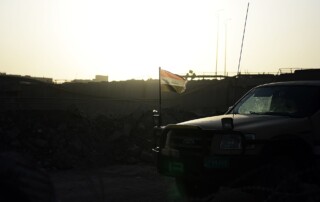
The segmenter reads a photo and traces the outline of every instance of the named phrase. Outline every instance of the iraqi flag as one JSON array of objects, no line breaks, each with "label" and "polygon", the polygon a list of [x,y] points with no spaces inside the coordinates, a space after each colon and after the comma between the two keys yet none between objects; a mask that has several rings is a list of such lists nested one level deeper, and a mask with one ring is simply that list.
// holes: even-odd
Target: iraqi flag
[{"label": "iraqi flag", "polygon": [[168,71],[160,69],[160,75],[161,91],[165,91],[163,92],[169,91],[179,93],[179,94],[184,92],[186,89],[187,80],[180,76],[172,73]]}]

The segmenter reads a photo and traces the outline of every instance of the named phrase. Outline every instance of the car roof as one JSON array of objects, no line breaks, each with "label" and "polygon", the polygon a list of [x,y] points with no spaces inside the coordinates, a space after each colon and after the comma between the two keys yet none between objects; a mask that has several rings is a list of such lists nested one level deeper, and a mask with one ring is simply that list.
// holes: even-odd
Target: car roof
[{"label": "car roof", "polygon": [[272,86],[320,86],[320,80],[310,80],[306,81],[291,81],[279,82],[269,83],[257,86],[259,87]]}]

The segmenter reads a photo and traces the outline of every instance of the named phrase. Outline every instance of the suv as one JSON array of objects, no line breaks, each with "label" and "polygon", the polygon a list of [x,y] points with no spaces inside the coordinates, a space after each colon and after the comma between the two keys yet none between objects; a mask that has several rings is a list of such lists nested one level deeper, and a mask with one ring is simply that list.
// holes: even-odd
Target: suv
[{"label": "suv", "polygon": [[247,93],[233,106],[224,115],[202,118],[162,127],[158,136],[159,140],[154,150],[157,154],[157,164],[158,172],[163,175],[175,177],[179,187],[185,191],[189,192],[204,184],[211,189],[224,185],[228,185],[239,177],[264,165],[277,165],[295,168],[309,167],[320,153],[320,81],[295,81],[293,82],[280,82],[261,85],[252,89]]}]

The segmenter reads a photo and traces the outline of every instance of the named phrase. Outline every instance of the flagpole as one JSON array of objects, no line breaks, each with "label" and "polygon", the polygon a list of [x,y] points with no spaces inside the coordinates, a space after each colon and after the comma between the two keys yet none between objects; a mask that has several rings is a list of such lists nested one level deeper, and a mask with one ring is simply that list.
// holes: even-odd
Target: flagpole
[{"label": "flagpole", "polygon": [[161,67],[159,67],[159,128],[162,124],[162,108],[161,103],[162,105],[161,90]]}]

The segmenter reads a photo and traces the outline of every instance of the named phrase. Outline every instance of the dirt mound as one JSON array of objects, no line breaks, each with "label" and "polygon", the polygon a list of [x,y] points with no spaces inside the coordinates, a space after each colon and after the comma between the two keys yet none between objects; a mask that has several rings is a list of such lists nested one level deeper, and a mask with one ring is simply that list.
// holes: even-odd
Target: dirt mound
[{"label": "dirt mound", "polygon": [[[64,169],[84,167],[95,167],[122,163],[131,164],[142,162],[152,163],[154,159],[151,152],[153,127],[152,112],[136,112],[120,118],[114,118],[104,115],[100,115],[92,118],[84,115],[79,111],[75,110],[71,111],[41,111],[30,110],[26,111],[11,111],[0,114],[0,132],[1,136],[0,147],[0,151],[14,151],[27,154],[36,159],[41,166],[50,169]],[[169,109],[164,111],[164,115],[167,123],[174,123],[196,117],[190,113]]]}]

